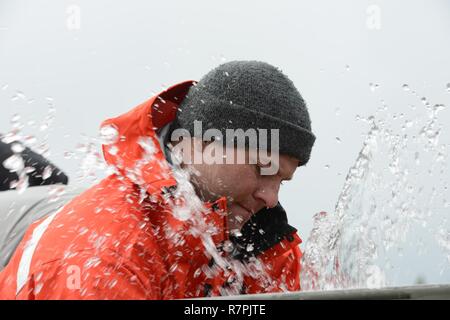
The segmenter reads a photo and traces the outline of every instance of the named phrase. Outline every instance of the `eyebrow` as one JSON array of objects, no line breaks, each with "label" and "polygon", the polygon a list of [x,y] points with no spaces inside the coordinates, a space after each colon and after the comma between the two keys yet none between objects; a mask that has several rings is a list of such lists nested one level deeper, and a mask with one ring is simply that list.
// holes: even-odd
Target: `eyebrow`
[{"label": "eyebrow", "polygon": [[[279,176],[285,181],[289,181],[293,179],[293,175],[288,176],[290,177],[284,178],[283,177],[281,173],[281,168],[280,164],[278,170],[277,175]],[[271,165],[267,164],[263,166],[261,167],[268,167]],[[257,161],[260,166],[262,165]]]}]

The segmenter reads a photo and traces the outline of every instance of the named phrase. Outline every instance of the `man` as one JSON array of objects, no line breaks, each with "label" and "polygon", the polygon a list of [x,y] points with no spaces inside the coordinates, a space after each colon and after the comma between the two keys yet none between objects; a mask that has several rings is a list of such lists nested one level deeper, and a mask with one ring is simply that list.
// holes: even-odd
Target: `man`
[{"label": "man", "polygon": [[[309,115],[305,103],[291,81],[278,69],[266,63],[254,61],[233,61],[213,69],[198,82],[186,81],[173,86],[119,117],[105,121],[101,129],[104,156],[114,173],[71,201],[61,210],[33,224],[8,265],[0,275],[1,298],[12,299],[169,299],[300,290],[300,238],[287,222],[286,214],[278,201],[280,183],[291,178],[297,167],[307,163],[315,138],[311,131]],[[229,141],[221,140],[227,129],[253,129],[274,129],[279,134],[258,142],[257,147],[246,141],[244,146],[235,143],[240,137],[236,135]],[[235,151],[232,156],[225,152],[226,163],[210,162],[221,151]],[[206,130],[213,129],[216,134],[208,139],[196,128],[199,121]],[[275,161],[275,169],[263,175],[272,165],[267,159]],[[199,154],[204,161],[187,161]],[[236,158],[245,160],[237,163]]]}]

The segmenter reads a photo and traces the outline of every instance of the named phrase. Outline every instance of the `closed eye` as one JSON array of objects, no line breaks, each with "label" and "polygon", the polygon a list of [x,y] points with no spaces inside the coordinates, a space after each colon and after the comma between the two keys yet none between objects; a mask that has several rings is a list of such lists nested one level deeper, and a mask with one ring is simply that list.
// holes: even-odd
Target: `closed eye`
[{"label": "closed eye", "polygon": [[284,182],[291,181],[292,179],[293,178],[288,178],[286,179],[282,179],[280,184],[283,185],[284,185]]}]

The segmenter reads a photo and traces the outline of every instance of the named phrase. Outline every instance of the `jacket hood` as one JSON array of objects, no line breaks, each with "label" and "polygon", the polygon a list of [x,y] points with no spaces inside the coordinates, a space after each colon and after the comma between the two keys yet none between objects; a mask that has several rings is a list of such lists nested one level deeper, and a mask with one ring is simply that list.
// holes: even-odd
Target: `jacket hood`
[{"label": "jacket hood", "polygon": [[103,142],[102,148],[104,157],[108,165],[116,169],[119,173],[145,189],[147,193],[152,194],[162,189],[160,188],[176,185],[176,181],[173,176],[159,144],[157,131],[175,119],[179,105],[183,100],[188,92],[190,87],[197,82],[189,80],[174,85],[154,96],[122,115],[104,121],[101,126],[100,132]]}]

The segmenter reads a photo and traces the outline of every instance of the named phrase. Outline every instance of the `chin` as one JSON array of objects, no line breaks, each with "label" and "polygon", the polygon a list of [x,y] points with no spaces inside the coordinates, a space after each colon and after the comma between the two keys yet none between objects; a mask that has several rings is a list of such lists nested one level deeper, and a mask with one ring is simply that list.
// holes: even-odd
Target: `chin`
[{"label": "chin", "polygon": [[247,221],[249,221],[253,214],[238,204],[234,204],[230,206],[230,213],[234,216],[240,216],[242,220],[243,221],[239,221],[239,223],[242,227]]}]

